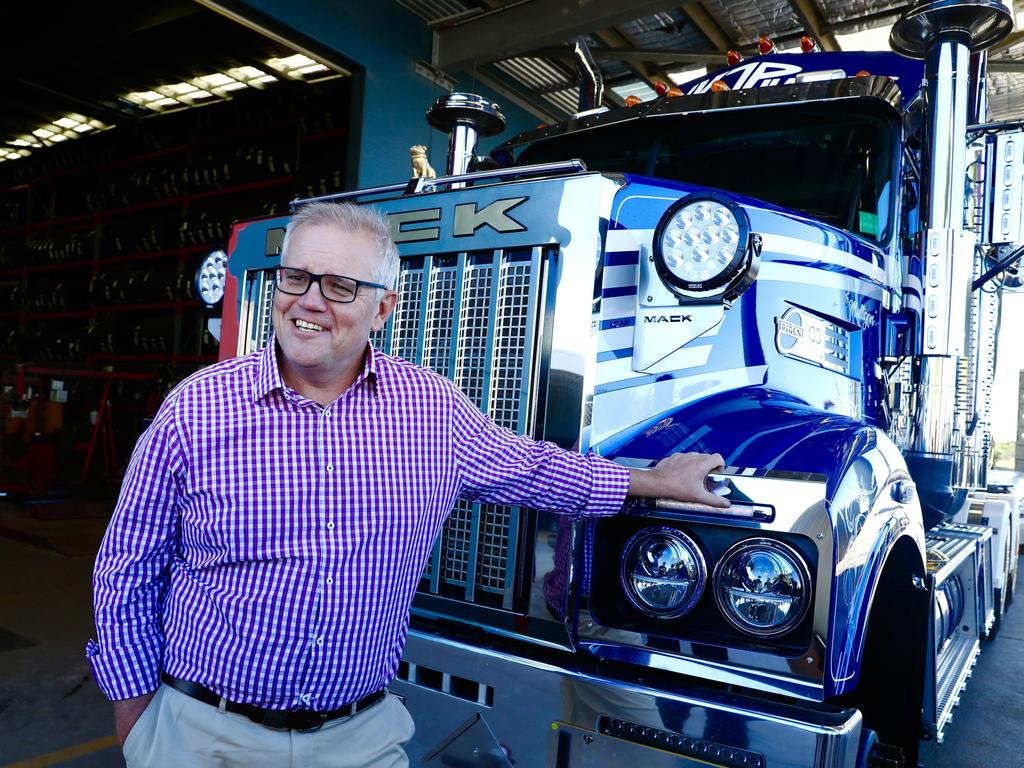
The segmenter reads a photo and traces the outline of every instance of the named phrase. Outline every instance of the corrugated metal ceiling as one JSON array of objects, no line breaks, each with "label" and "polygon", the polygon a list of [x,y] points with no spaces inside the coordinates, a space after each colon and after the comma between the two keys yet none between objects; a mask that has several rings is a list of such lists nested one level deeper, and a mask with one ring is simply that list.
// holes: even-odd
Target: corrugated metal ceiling
[{"label": "corrugated metal ceiling", "polygon": [[[761,34],[775,40],[780,50],[794,49],[803,33],[817,37],[823,48],[841,49],[834,36],[877,30],[879,45],[885,45],[886,32],[908,3],[885,0],[773,0],[764,3],[747,0],[704,0],[688,3],[645,3],[635,0],[621,3],[624,8],[634,7],[644,12],[610,26],[578,29],[598,55],[606,86],[605,97],[610,106],[621,103],[621,93],[648,92],[656,80],[667,82],[672,72],[696,67],[696,54],[706,54],[712,69],[721,66],[722,53],[731,47],[751,56]],[[563,117],[575,110],[575,70],[567,52],[574,37],[561,40],[562,52],[549,44],[532,46],[525,40],[515,57],[474,63],[474,75],[482,78],[491,70],[501,74],[500,83],[517,91],[552,117]],[[495,18],[508,11],[535,12],[539,31],[552,19],[552,3],[547,0],[398,0],[438,30],[490,15]],[[988,78],[992,120],[1024,119],[1024,63],[1019,71],[1007,71],[1013,64],[995,64]],[[1015,33],[989,57],[995,61],[1024,60],[1024,33]],[[675,63],[666,62],[664,56],[645,61],[643,53],[653,51],[688,53]],[[617,60],[614,51],[628,52]],[[586,13],[587,5],[580,5],[579,12]]]}]

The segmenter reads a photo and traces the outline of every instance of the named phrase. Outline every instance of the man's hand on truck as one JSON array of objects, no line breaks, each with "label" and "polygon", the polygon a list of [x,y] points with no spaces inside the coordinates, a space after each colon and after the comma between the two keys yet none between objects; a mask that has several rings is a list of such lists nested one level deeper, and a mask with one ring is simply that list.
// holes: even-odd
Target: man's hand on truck
[{"label": "man's hand on truck", "polygon": [[731,505],[727,499],[708,490],[706,484],[708,473],[724,467],[724,458],[719,454],[685,453],[675,453],[663,459],[651,469],[631,468],[628,494],[632,496],[661,499],[669,499],[682,502],[694,502],[718,508],[727,508]]}]

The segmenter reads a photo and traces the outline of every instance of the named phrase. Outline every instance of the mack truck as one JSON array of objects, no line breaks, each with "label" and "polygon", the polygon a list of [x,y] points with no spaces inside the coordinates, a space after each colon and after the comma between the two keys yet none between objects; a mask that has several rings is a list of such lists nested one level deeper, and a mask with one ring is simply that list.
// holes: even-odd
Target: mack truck
[{"label": "mack truck", "polygon": [[[459,502],[440,531],[428,562],[407,564],[422,573],[398,676],[392,685],[418,724],[408,750],[412,764],[431,766],[743,766],[754,768],[917,766],[922,739],[942,741],[981,648],[1014,598],[1020,499],[987,483],[991,395],[1002,291],[1020,284],[1014,265],[1024,250],[1024,125],[985,122],[985,52],[1013,27],[1007,8],[994,0],[932,0],[905,11],[890,33],[891,53],[772,54],[742,62],[652,101],[604,110],[597,77],[581,83],[581,112],[569,120],[519,134],[478,158],[477,140],[503,129],[500,107],[471,93],[445,95],[427,112],[430,124],[450,132],[447,172],[321,198],[375,206],[387,216],[401,256],[397,309],[372,344],[448,376],[501,427],[634,467],[649,467],[675,451],[720,452],[728,464],[709,479],[732,503],[726,510],[659,499],[630,499],[621,514],[597,520],[572,519],[541,510]],[[274,280],[288,216],[237,222],[228,249],[200,271],[200,292],[223,288],[221,358],[245,354],[268,343]],[[597,70],[580,46],[581,71]]]}]

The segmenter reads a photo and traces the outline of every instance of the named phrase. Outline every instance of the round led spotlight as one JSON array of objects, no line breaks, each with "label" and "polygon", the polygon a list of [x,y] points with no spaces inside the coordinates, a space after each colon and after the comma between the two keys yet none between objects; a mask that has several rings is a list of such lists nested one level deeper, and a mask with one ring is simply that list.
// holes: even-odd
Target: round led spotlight
[{"label": "round led spotlight", "polygon": [[227,254],[222,250],[216,250],[208,253],[199,266],[195,279],[196,295],[207,305],[214,305],[223,298],[226,280]]},{"label": "round led spotlight", "polygon": [[797,626],[805,616],[811,602],[812,592],[809,569],[802,556],[793,548],[781,542],[770,539],[757,538],[742,541],[730,548],[718,563],[714,575],[714,595],[720,611],[731,624],[744,633],[758,637],[771,637],[785,634]]},{"label": "round led spotlight", "polygon": [[665,213],[656,230],[654,241],[655,266],[661,279],[674,293],[683,298],[702,299],[732,298],[747,288],[757,274],[757,249],[749,230],[749,219],[741,206],[724,195],[707,192],[687,196],[676,203]]},{"label": "round led spotlight", "polygon": [[625,546],[620,569],[621,584],[627,597],[634,607],[646,616],[662,619],[676,618],[690,611],[702,595],[707,579],[706,561],[700,549],[692,539],[680,530],[668,527],[648,527],[635,534]]}]

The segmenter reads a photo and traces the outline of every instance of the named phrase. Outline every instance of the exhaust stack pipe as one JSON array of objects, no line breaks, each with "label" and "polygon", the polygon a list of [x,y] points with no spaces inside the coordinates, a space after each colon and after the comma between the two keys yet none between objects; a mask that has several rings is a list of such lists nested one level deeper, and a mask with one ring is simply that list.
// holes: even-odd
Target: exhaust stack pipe
[{"label": "exhaust stack pipe", "polygon": [[469,172],[476,160],[477,141],[479,136],[491,136],[501,132],[505,126],[505,119],[498,105],[474,94],[464,93],[451,93],[437,99],[426,114],[427,120],[432,127],[449,133],[449,145],[447,175],[459,175]]},{"label": "exhaust stack pipe", "polygon": [[575,45],[573,53],[577,68],[579,82],[578,105],[578,112],[585,112],[602,106],[603,96],[603,76],[583,36],[579,36]]},{"label": "exhaust stack pipe", "polygon": [[922,156],[921,209],[921,251],[924,262],[924,308],[917,348],[916,403],[908,463],[919,487],[927,527],[956,512],[966,498],[962,444],[967,424],[959,423],[951,406],[956,400],[958,358],[963,355],[973,272],[975,235],[963,228],[964,186],[966,167],[966,131],[973,106],[978,109],[971,90],[971,54],[987,49],[1005,37],[1013,27],[1009,10],[997,0],[932,0],[912,7],[896,22],[889,38],[894,52],[925,61],[927,109]]}]

